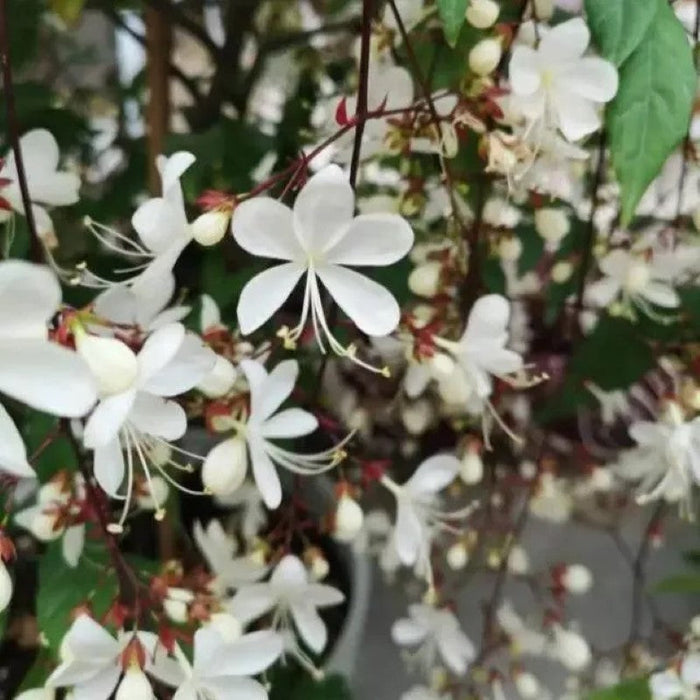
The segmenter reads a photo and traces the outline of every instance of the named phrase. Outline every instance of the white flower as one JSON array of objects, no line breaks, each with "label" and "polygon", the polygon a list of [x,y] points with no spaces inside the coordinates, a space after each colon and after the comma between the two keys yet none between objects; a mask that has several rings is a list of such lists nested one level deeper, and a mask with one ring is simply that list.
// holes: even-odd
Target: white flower
[{"label": "white flower", "polygon": [[678,670],[671,668],[651,675],[649,682],[649,687],[652,694],[653,700],[698,700],[700,696],[700,653],[691,652],[684,657]]},{"label": "white flower", "polygon": [[16,696],[14,700],[55,700],[56,691],[52,688],[45,688],[34,688],[25,691]]},{"label": "white flower", "polygon": [[496,616],[499,626],[508,636],[514,655],[525,654],[539,656],[544,653],[547,643],[547,638],[543,633],[528,626],[515,610],[510,602],[506,601],[498,610]]},{"label": "white flower", "polygon": [[426,672],[435,666],[437,656],[454,674],[461,675],[467,672],[468,664],[475,658],[475,650],[473,644],[463,632],[455,615],[447,609],[439,609],[423,604],[414,604],[409,606],[409,617],[397,620],[392,627],[392,637],[394,642],[402,646],[414,647],[420,645],[413,657],[420,659]]},{"label": "white flower", "polygon": [[[133,382],[125,391],[102,398],[86,422],[83,439],[86,447],[95,452],[94,466],[95,476],[99,484],[110,496],[125,498],[125,507],[120,526],[126,516],[132,495],[134,478],[134,452],[149,481],[150,476],[149,464],[157,469],[166,480],[177,485],[165,469],[160,457],[164,445],[174,449],[168,442],[182,437],[188,427],[184,408],[169,398],[187,392],[209,372],[215,361],[215,354],[203,345],[197,336],[187,333],[181,324],[175,323],[158,328],[146,341],[137,356],[138,372]],[[117,496],[126,473],[127,483],[125,496]],[[159,504],[156,509],[156,517],[163,517]],[[123,451],[127,454],[126,469]]]},{"label": "white flower", "polygon": [[[58,145],[51,133],[43,129],[37,129],[24,134],[20,140],[20,146],[32,208],[39,235],[43,238],[53,233],[53,226],[48,214],[41,205],[60,206],[75,204],[79,198],[80,179],[76,174],[58,170],[59,159],[60,155]],[[14,153],[10,152],[0,163],[0,211],[7,206],[21,214],[25,214],[19,183]]]},{"label": "white flower", "polygon": [[644,256],[617,248],[605,256],[599,263],[600,270],[605,276],[601,279],[589,285],[586,290],[586,298],[595,305],[603,307],[609,304],[621,294],[624,303],[633,303],[650,316],[656,317],[650,306],[652,304],[667,308],[677,308],[680,304],[680,300],[675,290],[665,281],[663,273],[655,268],[654,259],[649,260]]},{"label": "white flower", "polygon": [[455,533],[460,532],[448,522],[464,518],[472,511],[472,506],[453,512],[448,512],[440,510],[440,501],[438,493],[452,483],[459,473],[460,463],[456,456],[445,454],[437,454],[423,461],[408,481],[400,486],[385,474],[380,481],[395,496],[397,504],[397,513],[393,539],[394,546],[399,558],[404,565],[409,566],[419,564],[425,576],[431,582],[432,573],[430,569],[430,544],[436,530],[445,530]]},{"label": "white flower", "polygon": [[401,700],[447,700],[450,696],[441,694],[434,690],[423,685],[416,685],[401,695]]},{"label": "white flower", "polygon": [[334,518],[334,526],[333,535],[339,542],[348,543],[354,541],[362,529],[364,521],[364,514],[360,505],[346,493],[343,493],[338,501]]},{"label": "white flower", "polygon": [[302,561],[297,556],[287,555],[279,563],[274,570],[268,582],[253,584],[241,588],[229,603],[229,611],[245,625],[274,609],[273,627],[285,630],[290,628],[290,617],[293,622],[298,635],[313,652],[319,654],[325,649],[327,642],[327,629],[317,609],[340,604],[345,598],[342,592],[331,586],[311,581]]},{"label": "white flower", "polygon": [[128,646],[136,644],[144,651],[143,658],[146,672],[154,671],[153,659],[159,640],[155,634],[141,631],[134,633],[119,632],[117,640],[95,621],[85,614],[81,614],[74,622],[66,634],[62,643],[62,662],[47,679],[46,685],[53,688],[64,687],[72,687],[74,700],[106,700],[111,697],[124,670],[124,663],[130,665],[133,661],[130,654],[123,654]]},{"label": "white flower", "polygon": [[233,235],[241,247],[255,255],[287,261],[255,276],[243,289],[238,304],[238,319],[242,333],[249,334],[266,322],[285,301],[301,277],[305,277],[304,300],[300,322],[294,329],[281,331],[288,345],[293,346],[302,334],[310,312],[319,345],[325,350],[324,338],[336,354],[353,357],[354,347],[345,348],[334,338],[326,320],[319,285],[320,280],[340,307],[361,331],[371,336],[385,336],[397,327],[401,311],[394,297],[382,285],[344,266],[383,266],[396,262],[408,252],[413,242],[413,232],[407,222],[397,214],[369,214],[353,217],[354,193],[345,175],[338,166],[329,166],[310,179],[298,195],[292,210],[276,200],[265,197],[257,197],[243,202],[235,209],[232,224]]},{"label": "white flower", "polygon": [[232,640],[225,638],[215,624],[197,630],[194,636],[194,657],[192,665],[176,643],[174,653],[178,666],[168,667],[168,674],[160,677],[168,685],[179,686],[172,700],[227,700],[243,698],[247,700],[267,700],[268,694],[259,682],[249,677],[265,671],[281,655],[282,643],[278,635],[270,631],[253,632]]},{"label": "white flower", "polygon": [[551,656],[556,659],[570,671],[575,673],[579,673],[588,667],[592,660],[592,653],[590,647],[584,637],[575,631],[565,629],[559,624],[555,624],[552,629],[553,635],[550,645],[549,651]]},{"label": "white flower", "polygon": [[[281,405],[292,393],[299,371],[298,363],[294,360],[280,362],[269,374],[259,362],[252,360],[243,360],[240,365],[247,379],[250,390],[250,411],[246,422],[231,420],[232,425],[237,431],[236,435],[213,448],[207,456],[203,469],[204,484],[215,492],[216,485],[230,485],[226,475],[232,468],[241,474],[236,479],[239,486],[244,477],[247,466],[246,446],[249,454],[255,483],[266,505],[271,509],[278,508],[282,498],[281,483],[274,465],[281,466],[295,473],[305,475],[316,474],[336,466],[343,459],[342,446],[345,441],[327,450],[314,454],[299,454],[284,449],[273,443],[273,439],[291,439],[310,434],[318,427],[318,421],[312,414],[299,408],[290,408],[277,412]],[[241,460],[245,466],[241,471]]]},{"label": "white flower", "polygon": [[509,74],[512,91],[520,109],[530,122],[544,122],[549,126],[558,127],[568,140],[575,141],[597,130],[601,123],[598,106],[611,100],[617,92],[618,76],[615,67],[610,63],[598,57],[583,56],[590,42],[589,31],[583,19],[579,17],[562,23],[543,33],[539,46],[535,49],[519,44],[514,48],[509,67]]},{"label": "white flower", "polygon": [[13,592],[13,584],[12,579],[6,567],[4,560],[0,556],[0,612],[4,611],[10,603]]},{"label": "white flower", "polygon": [[253,540],[267,523],[268,515],[259,491],[254,482],[247,479],[237,490],[229,494],[217,496],[216,501],[222,506],[239,508],[243,511],[239,514],[240,520],[240,530],[243,537],[246,542]]}]

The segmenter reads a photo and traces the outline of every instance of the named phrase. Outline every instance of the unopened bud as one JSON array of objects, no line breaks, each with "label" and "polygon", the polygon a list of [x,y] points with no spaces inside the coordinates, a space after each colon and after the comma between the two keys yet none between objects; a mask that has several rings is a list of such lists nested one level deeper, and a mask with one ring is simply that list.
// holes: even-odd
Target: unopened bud
[{"label": "unopened bud", "polygon": [[426,431],[430,424],[433,412],[430,402],[424,399],[420,399],[404,406],[401,412],[402,421],[408,433],[412,435],[421,435]]},{"label": "unopened bud", "polygon": [[120,683],[115,696],[115,700],[153,700],[154,696],[151,685],[143,670],[136,665],[131,665],[126,671]]},{"label": "unopened bud", "polygon": [[558,284],[562,284],[568,281],[573,273],[573,265],[568,261],[559,261],[552,266],[551,273],[550,272],[552,281]]},{"label": "unopened bud", "polygon": [[168,617],[174,622],[178,624],[184,624],[188,619],[188,606],[194,599],[194,595],[190,590],[174,587],[170,587],[167,592],[167,596],[163,602],[163,608]]},{"label": "unopened bud", "polygon": [[514,678],[514,684],[518,693],[523,700],[535,700],[542,696],[540,684],[537,678],[532,674],[528,672],[517,672]]},{"label": "unopened bud", "polygon": [[207,397],[213,399],[219,398],[227,394],[233,388],[237,375],[236,369],[228,359],[220,355],[217,355],[215,365],[208,375],[196,386]]},{"label": "unopened bud", "polygon": [[499,243],[498,250],[498,254],[502,261],[507,262],[516,262],[520,257],[523,250],[523,245],[519,238],[512,236],[502,237]]},{"label": "unopened bud", "polygon": [[440,263],[436,261],[428,261],[417,266],[410,274],[408,280],[408,284],[409,288],[413,294],[427,298],[432,298],[437,294],[440,288],[440,282],[442,267]]},{"label": "unopened bud", "polygon": [[484,467],[482,458],[478,450],[469,448],[465,453],[460,462],[459,476],[465,484],[472,485],[481,482],[484,472]]},{"label": "unopened bud", "polygon": [[311,577],[316,581],[324,580],[328,575],[330,569],[328,561],[317,547],[308,547],[304,553],[304,560],[309,570]]},{"label": "unopened bud", "polygon": [[199,216],[192,224],[192,234],[195,241],[203,246],[213,246],[220,242],[223,238],[227,231],[231,217],[229,212],[219,211],[210,211]]},{"label": "unopened bud", "polygon": [[10,602],[13,592],[13,584],[12,579],[5,565],[4,561],[0,560],[0,612],[6,609]]},{"label": "unopened bud", "polygon": [[205,487],[209,492],[215,495],[225,495],[236,491],[244,481],[247,469],[247,462],[246,441],[240,437],[234,437],[222,442],[211,450],[205,459],[202,469],[202,480]]},{"label": "unopened bud", "polygon": [[582,671],[590,664],[592,657],[590,648],[586,640],[579,634],[573,631],[565,629],[559,625],[554,626],[554,654],[565,667],[574,673]]},{"label": "unopened bud", "polygon": [[334,538],[343,543],[348,543],[352,542],[361,530],[363,525],[364,517],[363,510],[357,502],[346,494],[343,494],[339,500],[335,514],[335,521]]},{"label": "unopened bud", "polygon": [[537,21],[546,21],[550,20],[554,12],[554,0],[534,0],[534,14]]},{"label": "unopened bud", "polygon": [[469,554],[464,543],[459,541],[450,546],[447,551],[446,558],[448,566],[454,571],[458,571],[464,569],[469,560]]},{"label": "unopened bud", "polygon": [[561,578],[561,584],[567,591],[573,594],[578,595],[587,593],[590,589],[593,582],[593,578],[592,574],[588,568],[579,564],[566,566]]},{"label": "unopened bud", "polygon": [[565,212],[561,209],[544,207],[535,211],[534,219],[536,231],[549,245],[550,250],[556,250],[564,237],[569,233],[570,227],[570,222]]},{"label": "unopened bud", "polygon": [[500,41],[494,38],[488,38],[480,41],[469,51],[468,61],[470,69],[479,76],[486,76],[493,72],[499,64],[502,54],[502,49]]},{"label": "unopened bud", "polygon": [[520,545],[516,544],[511,547],[507,564],[510,572],[517,575],[521,575],[526,574],[529,570],[529,558],[525,549]]},{"label": "unopened bud", "polygon": [[84,359],[95,379],[100,392],[104,397],[124,392],[132,386],[139,372],[138,362],[134,353],[127,345],[117,339],[90,335],[82,329],[76,329],[75,336],[77,353]]},{"label": "unopened bud", "polygon": [[478,29],[485,29],[491,27],[496,21],[499,15],[500,9],[499,5],[493,0],[471,0],[466,12],[466,19],[469,24]]}]

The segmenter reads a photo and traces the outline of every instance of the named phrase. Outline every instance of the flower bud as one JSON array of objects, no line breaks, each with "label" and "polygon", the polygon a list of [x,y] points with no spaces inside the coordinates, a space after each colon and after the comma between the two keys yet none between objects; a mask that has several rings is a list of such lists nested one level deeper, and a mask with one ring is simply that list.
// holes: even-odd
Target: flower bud
[{"label": "flower bud", "polygon": [[439,292],[442,266],[438,261],[429,261],[417,266],[410,274],[408,278],[408,284],[409,288],[413,294],[427,298],[433,297]]},{"label": "flower bud", "polygon": [[4,561],[0,557],[0,612],[6,609],[10,602],[13,592],[13,584],[12,579],[5,565]]},{"label": "flower bud", "polygon": [[169,587],[167,590],[167,596],[163,602],[163,608],[168,617],[174,622],[178,624],[184,624],[189,619],[188,606],[194,599],[194,595],[190,590],[176,587]]},{"label": "flower bud", "polygon": [[243,626],[236,617],[228,613],[213,613],[210,618],[210,626],[216,630],[224,640],[228,643],[234,642],[242,636],[243,630]]},{"label": "flower bud", "polygon": [[534,700],[542,696],[541,689],[538,679],[532,674],[528,672],[517,672],[514,678],[514,684],[518,693],[523,700]]},{"label": "flower bud", "polygon": [[550,20],[554,12],[554,0],[534,0],[534,13],[537,20],[541,22]]},{"label": "flower bud", "polygon": [[523,246],[520,239],[514,236],[508,236],[501,239],[498,246],[498,254],[503,262],[516,262],[520,257],[523,250]]},{"label": "flower bud", "polygon": [[700,615],[696,615],[691,619],[689,627],[693,637],[700,638]]},{"label": "flower bud", "polygon": [[363,510],[357,502],[346,494],[343,494],[339,499],[335,514],[335,521],[334,538],[343,543],[348,543],[352,542],[361,530],[363,525],[364,517]]},{"label": "flower bud", "polygon": [[466,546],[462,541],[458,541],[448,548],[446,556],[447,563],[451,570],[457,571],[464,569],[469,560],[469,555]]},{"label": "flower bud", "polygon": [[202,469],[202,480],[205,487],[209,492],[215,495],[222,495],[229,494],[237,490],[244,481],[247,469],[247,451],[245,439],[239,437],[234,437],[222,442],[211,450],[205,459]]},{"label": "flower bud", "polygon": [[508,560],[507,564],[510,572],[517,575],[521,575],[526,574],[529,570],[529,558],[525,549],[521,545],[515,544],[512,547],[508,556]]},{"label": "flower bud", "polygon": [[478,450],[469,448],[465,453],[460,462],[459,476],[465,484],[470,485],[477,484],[482,480],[484,471],[483,461]]},{"label": "flower bud", "polygon": [[402,420],[407,432],[413,435],[421,435],[426,431],[430,424],[433,412],[429,401],[422,399],[413,402],[403,407],[401,414]]},{"label": "flower bud", "polygon": [[236,369],[228,359],[220,355],[217,355],[215,365],[208,375],[196,386],[207,397],[213,399],[219,398],[227,394],[233,388],[237,375]]},{"label": "flower bud", "polygon": [[566,282],[570,279],[573,272],[573,267],[571,263],[567,261],[559,261],[553,265],[550,273],[552,281],[558,284],[562,284]]},{"label": "flower bud", "polygon": [[209,211],[199,216],[192,224],[191,229],[194,240],[202,246],[214,246],[222,240],[227,231],[231,217],[229,212],[219,211]]},{"label": "flower bud", "polygon": [[466,19],[469,24],[478,29],[486,29],[492,26],[496,21],[499,15],[500,9],[498,4],[493,0],[471,0],[466,12]]},{"label": "flower bud", "polygon": [[152,688],[148,679],[142,669],[136,665],[131,665],[126,671],[120,683],[115,696],[115,700],[153,700],[154,696]]},{"label": "flower bud", "polygon": [[534,218],[535,228],[538,234],[548,243],[552,250],[556,250],[564,237],[569,233],[570,227],[570,223],[566,214],[562,209],[543,207],[535,211]]},{"label": "flower bud", "polygon": [[318,547],[308,547],[304,552],[303,558],[308,568],[312,579],[318,581],[325,579],[328,574],[330,569],[328,561]]},{"label": "flower bud", "polygon": [[455,367],[455,362],[450,356],[444,353],[436,353],[431,359],[431,369],[436,376],[448,377],[453,374]]},{"label": "flower bud", "polygon": [[476,74],[480,76],[486,76],[495,70],[500,61],[502,53],[502,49],[500,41],[494,38],[489,38],[481,40],[469,51],[468,62],[470,69]]},{"label": "flower bud", "polygon": [[579,634],[570,630],[567,630],[557,624],[554,628],[554,646],[553,651],[556,658],[569,670],[574,673],[582,671],[590,664],[592,657],[590,648],[586,640]]},{"label": "flower bud", "polygon": [[561,578],[561,585],[569,592],[578,595],[586,593],[590,590],[593,582],[593,578],[592,574],[588,568],[579,564],[566,566]]},{"label": "flower bud", "polygon": [[42,542],[49,542],[57,539],[61,537],[64,531],[64,527],[57,527],[57,520],[56,515],[49,512],[40,511],[31,519],[30,530],[33,536],[38,540]]},{"label": "flower bud", "polygon": [[127,345],[117,339],[89,335],[82,329],[76,329],[75,336],[77,353],[84,359],[97,382],[98,390],[103,396],[107,396],[124,392],[132,386],[138,374],[139,369],[136,355]]},{"label": "flower bud", "polygon": [[67,504],[70,499],[70,493],[64,487],[61,479],[54,478],[39,488],[37,495],[37,504],[40,505],[61,503],[59,504]]}]

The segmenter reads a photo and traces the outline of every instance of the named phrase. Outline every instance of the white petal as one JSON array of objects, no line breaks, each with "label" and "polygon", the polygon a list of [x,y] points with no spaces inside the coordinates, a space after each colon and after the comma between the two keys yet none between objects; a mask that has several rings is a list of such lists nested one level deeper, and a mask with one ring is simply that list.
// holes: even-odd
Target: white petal
[{"label": "white petal", "polygon": [[109,495],[113,497],[117,495],[120,487],[124,479],[125,468],[124,461],[124,457],[119,439],[115,438],[106,444],[96,448],[94,452],[94,472],[96,480],[102,489]]},{"label": "white petal", "polygon": [[298,195],[294,205],[294,226],[295,232],[303,248],[310,253],[323,251],[343,234],[352,219],[354,207],[354,193],[345,174],[337,165],[328,165],[309,180]]},{"label": "white petal", "polygon": [[564,136],[571,141],[576,141],[596,131],[601,126],[601,118],[593,102],[576,94],[570,90],[558,90],[552,94],[551,99],[557,115],[559,128]]},{"label": "white petal", "polygon": [[468,664],[474,657],[474,649],[470,640],[458,629],[444,631],[438,637],[438,647],[441,655],[445,663],[452,672],[458,675],[462,675],[466,672]]},{"label": "white petal", "polygon": [[588,285],[585,292],[585,297],[588,302],[599,307],[605,307],[611,303],[621,290],[621,286],[618,280],[612,277],[605,277]]},{"label": "white petal", "polygon": [[410,501],[404,497],[400,497],[397,501],[397,519],[394,534],[394,541],[397,553],[402,563],[407,566],[411,566],[415,564],[419,554],[424,545],[423,540],[423,530],[420,522]]},{"label": "white petal", "polygon": [[291,606],[291,611],[293,619],[299,635],[310,649],[319,655],[323,651],[327,643],[327,630],[325,624],[316,610],[311,604],[303,601],[295,601]]},{"label": "white petal", "polygon": [[62,553],[65,561],[72,567],[76,567],[83,550],[85,538],[85,526],[81,524],[67,528],[62,541]]},{"label": "white petal", "polygon": [[174,700],[198,700],[198,690],[194,680],[187,680],[181,685],[180,685],[172,699]]},{"label": "white petal", "polygon": [[138,356],[140,380],[143,384],[169,364],[177,353],[185,338],[185,329],[182,324],[174,323],[160,328],[150,335],[139,352]]},{"label": "white petal", "polygon": [[631,425],[628,430],[630,437],[641,446],[659,446],[665,443],[670,437],[670,427],[661,424],[648,421],[640,421]]},{"label": "white petal", "polygon": [[280,561],[273,572],[270,581],[275,590],[282,592],[289,590],[294,590],[306,586],[308,579],[308,575],[305,566],[299,558],[293,555],[286,555]]},{"label": "white petal", "polygon": [[261,440],[253,440],[249,441],[252,469],[255,482],[265,504],[270,509],[275,509],[280,505],[282,497],[281,484],[275,466],[269,457]]},{"label": "white petal", "polygon": [[[260,422],[266,421],[292,393],[299,374],[299,366],[297,360],[284,360],[276,365],[266,378],[258,390],[252,389],[251,406],[251,417]],[[245,361],[245,365],[241,363],[242,367],[248,376],[250,361]]]},{"label": "white petal", "polygon": [[327,263],[356,266],[380,266],[392,264],[405,256],[412,247],[414,239],[413,230],[406,220],[396,214],[379,213],[360,215],[353,219],[346,232],[338,241],[325,251],[324,258]]},{"label": "white petal", "polygon": [[[268,700],[268,695],[267,691],[263,685],[254,679],[242,677],[223,677],[219,678],[209,678],[201,685],[216,700]],[[172,700],[180,700],[179,695]]]},{"label": "white petal", "polygon": [[510,303],[503,296],[496,294],[481,296],[474,304],[469,314],[467,325],[461,342],[468,345],[481,343],[485,341],[499,343],[503,346],[507,339],[507,330],[510,314]]},{"label": "white petal", "polygon": [[251,584],[240,589],[233,597],[227,607],[229,612],[244,625],[262,616],[274,607],[277,603],[277,599],[270,585],[266,583],[260,584]]},{"label": "white petal", "polygon": [[391,633],[393,641],[397,644],[403,646],[413,646],[418,644],[424,640],[428,632],[427,628],[414,620],[407,618],[397,620],[392,626]]},{"label": "white petal", "polygon": [[190,390],[209,374],[216,364],[216,355],[199,337],[192,333],[187,333],[175,354],[166,365],[142,382],[141,387],[144,391],[161,396],[169,397],[178,395]]},{"label": "white petal", "polygon": [[403,487],[410,489],[411,493],[415,495],[436,493],[448,486],[456,477],[460,468],[460,462],[454,455],[446,454],[437,454],[423,461],[415,472]]},{"label": "white petal", "polygon": [[302,264],[291,262],[272,267],[254,276],[244,287],[239,298],[237,309],[237,314],[240,330],[245,335],[252,333],[265,323],[282,305],[289,296],[302,275],[306,269]]},{"label": "white petal", "polygon": [[131,222],[139,237],[149,250],[156,254],[161,254],[168,250],[174,239],[181,239],[185,234],[186,221],[183,210],[166,199],[159,197],[150,199],[140,205],[133,215]]},{"label": "white petal", "polygon": [[173,186],[179,186],[179,181],[181,177],[195,162],[196,158],[193,154],[186,151],[180,151],[174,153],[168,157],[160,156],[157,161],[157,165],[161,176],[162,188],[164,193],[168,192]]},{"label": "white petal", "polygon": [[9,260],[0,263],[0,338],[38,339],[47,337],[47,322],[58,309],[61,299],[61,291],[57,279],[48,267],[17,260]]},{"label": "white petal", "polygon": [[400,319],[400,309],[393,295],[381,285],[367,277],[352,270],[334,265],[325,265],[317,270],[318,275],[335,301],[360,330],[372,336],[380,336],[387,335],[397,327]]},{"label": "white petal", "polygon": [[201,297],[200,322],[200,330],[203,334],[208,330],[218,327],[221,323],[221,315],[220,310],[215,300],[209,294],[203,294]]},{"label": "white petal", "polygon": [[686,655],[682,661],[680,675],[682,680],[685,685],[695,687],[700,685],[700,653],[696,652],[691,652]]},{"label": "white petal", "polygon": [[509,66],[509,74],[512,90],[517,95],[531,95],[537,91],[541,85],[541,73],[539,60],[537,52],[526,46],[518,45],[513,50]]},{"label": "white petal", "polygon": [[245,676],[256,675],[262,672],[275,662],[282,652],[282,638],[275,632],[267,630],[246,634],[234,642],[227,645],[224,652],[219,654],[217,666],[218,671],[217,675],[224,675]]},{"label": "white petal", "polygon": [[136,395],[136,391],[133,390],[101,400],[88,419],[83,436],[85,446],[92,449],[103,446],[115,439],[120,429],[124,423],[133,405]]},{"label": "white petal", "polygon": [[297,408],[291,408],[280,412],[270,418],[262,425],[260,433],[265,439],[276,438],[293,438],[309,434],[318,428],[318,421],[314,415],[304,410]]},{"label": "white petal", "polygon": [[539,52],[543,59],[556,68],[558,63],[581,57],[587,48],[590,40],[590,33],[584,20],[580,16],[557,25],[544,34],[539,45]]},{"label": "white petal", "polygon": [[129,420],[143,433],[160,437],[168,441],[176,440],[182,437],[187,429],[187,419],[185,411],[177,402],[164,399],[159,396],[143,392],[138,392],[129,415]]},{"label": "white petal", "polygon": [[97,399],[97,391],[95,382],[86,364],[76,353],[52,343],[41,341],[18,341],[4,342],[0,339],[0,391],[39,410],[56,415],[70,417],[80,417],[86,414]]},{"label": "white petal", "polygon": [[424,392],[428,385],[431,379],[431,372],[425,365],[418,363],[409,363],[404,379],[404,388],[406,393],[409,398],[416,398]]},{"label": "white petal", "polygon": [[270,197],[257,197],[240,203],[235,209],[232,218],[232,230],[235,241],[245,250],[255,256],[291,261],[302,261],[306,257],[294,232],[292,210]]},{"label": "white petal", "polygon": [[330,585],[314,583],[310,583],[305,589],[303,597],[316,607],[326,607],[341,604],[345,599],[345,595],[339,590]]},{"label": "white petal", "polygon": [[661,282],[649,281],[640,293],[649,301],[659,306],[667,308],[677,308],[680,304],[680,298],[674,289],[670,286]]},{"label": "white petal", "polygon": [[649,681],[650,689],[653,695],[654,700],[676,700],[684,695],[685,690],[681,681],[676,673],[670,669],[659,673],[652,674]]},{"label": "white petal", "polygon": [[139,372],[139,366],[134,352],[123,342],[115,338],[104,337],[88,334],[83,331],[76,334],[76,348],[80,356],[85,360],[97,382],[99,392],[103,395],[110,395],[120,393],[129,389],[135,381]]},{"label": "white petal", "polygon": [[81,614],[73,623],[68,632],[68,638],[67,642],[70,650],[77,659],[88,659],[92,662],[105,661],[111,661],[118,652],[119,646],[116,640],[98,623],[86,614]]},{"label": "white petal", "polygon": [[27,461],[27,456],[26,449],[21,436],[14,423],[4,407],[0,403],[0,470],[4,471],[19,477],[35,477],[35,473]]},{"label": "white petal", "polygon": [[567,70],[562,78],[566,81],[569,89],[582,97],[596,102],[605,103],[611,100],[617,92],[619,79],[617,71],[613,64],[603,59],[596,57],[585,57],[575,63],[572,67]]},{"label": "white petal", "polygon": [[116,687],[122,670],[116,663],[112,666],[105,668],[88,681],[74,687],[73,690],[71,700],[109,700]]}]

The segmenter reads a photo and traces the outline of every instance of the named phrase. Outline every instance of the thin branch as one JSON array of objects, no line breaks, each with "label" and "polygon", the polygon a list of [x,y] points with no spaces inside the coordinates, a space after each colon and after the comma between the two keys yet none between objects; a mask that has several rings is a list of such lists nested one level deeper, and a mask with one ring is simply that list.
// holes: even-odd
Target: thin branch
[{"label": "thin branch", "polygon": [[318,36],[347,32],[353,33],[361,29],[363,21],[359,18],[353,18],[351,19],[327,24],[314,29],[288,33],[273,37],[262,42],[260,48],[260,53],[271,53],[285,50],[292,47],[308,43],[312,39]]}]

